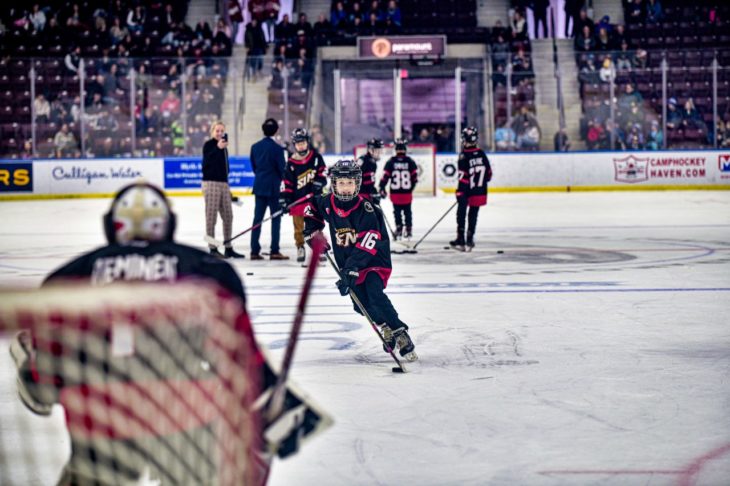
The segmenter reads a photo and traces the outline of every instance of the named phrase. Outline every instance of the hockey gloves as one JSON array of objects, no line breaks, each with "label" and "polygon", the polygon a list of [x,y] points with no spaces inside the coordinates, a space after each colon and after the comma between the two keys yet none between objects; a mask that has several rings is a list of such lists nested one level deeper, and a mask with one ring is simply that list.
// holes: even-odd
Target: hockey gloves
[{"label": "hockey gloves", "polygon": [[280,208],[283,212],[283,214],[287,214],[289,211],[289,207],[288,209],[289,204],[289,200],[285,197],[281,196],[279,199],[279,204]]},{"label": "hockey gloves", "polygon": [[313,240],[317,239],[322,241],[323,245],[323,252],[331,250],[331,247],[327,240],[321,231],[315,231],[309,235],[305,234],[304,239],[307,244],[311,249],[313,246]]},{"label": "hockey gloves", "polygon": [[323,193],[324,188],[325,184],[323,182],[319,181],[315,181],[311,184],[313,184],[314,192],[313,190],[314,196],[322,195]]},{"label": "hockey gloves", "polygon": [[345,268],[340,271],[341,279],[336,282],[339,291],[342,296],[347,296],[350,290],[354,288],[356,282],[359,276],[359,272],[353,269],[349,269]]}]

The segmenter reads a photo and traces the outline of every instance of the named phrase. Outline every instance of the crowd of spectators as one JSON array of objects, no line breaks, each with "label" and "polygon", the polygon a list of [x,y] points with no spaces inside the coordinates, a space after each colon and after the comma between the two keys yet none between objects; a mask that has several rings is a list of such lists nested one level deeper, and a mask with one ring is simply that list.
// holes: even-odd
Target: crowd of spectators
[{"label": "crowd of spectators", "polygon": [[[3,139],[0,149],[6,157],[24,153],[30,133],[31,112],[22,107],[26,96],[13,98],[6,95],[18,89],[25,93],[30,90],[29,69],[34,68],[36,97],[33,101],[37,132],[36,157],[108,156],[132,156],[132,129],[135,128],[136,156],[180,155],[187,152],[206,138],[209,122],[221,116],[221,103],[232,45],[232,26],[218,18],[212,25],[202,20],[193,28],[184,22],[188,2],[107,0],[88,0],[84,2],[58,2],[50,1],[5,9],[0,14],[0,51],[5,57],[0,60],[0,91],[7,106],[0,108],[0,123]],[[84,77],[84,98],[80,96],[82,65]],[[185,123],[188,129],[187,151],[184,130]],[[83,123],[86,140],[81,141]],[[183,91],[183,75],[187,81]],[[82,144],[86,152],[81,154]]]}]

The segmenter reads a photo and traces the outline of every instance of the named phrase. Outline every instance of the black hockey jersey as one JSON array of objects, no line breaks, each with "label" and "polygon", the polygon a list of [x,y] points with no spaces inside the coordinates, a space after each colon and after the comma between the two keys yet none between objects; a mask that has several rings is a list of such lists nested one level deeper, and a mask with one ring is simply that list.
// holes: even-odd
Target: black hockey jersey
[{"label": "black hockey jersey", "polygon": [[367,153],[357,159],[357,163],[360,167],[362,172],[362,180],[360,193],[367,198],[372,200],[372,196],[377,193],[376,181],[377,161],[370,153]]},{"label": "black hockey jersey", "polygon": [[[312,148],[307,155],[303,159],[299,160],[292,157],[289,158],[286,166],[281,194],[290,203],[307,195],[315,192],[315,182],[322,189],[326,184],[326,166],[323,157]],[[290,213],[295,216],[303,216],[305,205],[299,205],[291,208]]]},{"label": "black hockey jersey", "polygon": [[140,242],[139,244],[121,245],[111,244],[84,254],[56,270],[46,278],[44,284],[63,278],[90,278],[91,285],[103,285],[118,281],[149,281],[172,282],[187,278],[199,278],[212,280],[245,302],[245,292],[240,279],[231,265],[220,259],[195,248],[171,242]]},{"label": "black hockey jersey", "polygon": [[466,197],[469,206],[483,206],[487,204],[487,183],[492,179],[492,171],[490,163],[484,151],[477,147],[464,149],[459,155],[458,164],[458,185],[456,193],[457,199]]},{"label": "black hockey jersey", "polygon": [[354,200],[346,203],[337,200],[331,192],[316,198],[305,207],[305,236],[324,229],[325,223],[329,224],[330,238],[336,262],[341,269],[353,269],[360,272],[356,284],[362,283],[368,273],[375,272],[382,278],[385,288],[392,270],[389,238],[381,209],[359,194]]},{"label": "black hockey jersey", "polygon": [[384,167],[383,176],[380,182],[380,190],[384,190],[390,181],[389,189],[391,202],[397,205],[403,205],[412,203],[412,193],[418,181],[418,168],[416,162],[406,155],[396,155],[388,160]]}]

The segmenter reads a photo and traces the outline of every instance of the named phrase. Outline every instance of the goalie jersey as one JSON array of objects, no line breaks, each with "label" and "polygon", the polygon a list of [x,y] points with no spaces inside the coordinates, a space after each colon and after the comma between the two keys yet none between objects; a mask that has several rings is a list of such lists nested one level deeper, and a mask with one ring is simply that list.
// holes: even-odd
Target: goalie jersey
[{"label": "goalie jersey", "polygon": [[330,238],[335,259],[339,267],[356,269],[359,273],[356,285],[362,283],[369,272],[376,272],[382,279],[385,287],[392,271],[390,252],[390,243],[382,212],[379,207],[373,204],[361,195],[348,202],[337,201],[332,192],[316,198],[305,209],[305,228],[304,232],[307,236],[324,229],[325,223],[329,223]]}]

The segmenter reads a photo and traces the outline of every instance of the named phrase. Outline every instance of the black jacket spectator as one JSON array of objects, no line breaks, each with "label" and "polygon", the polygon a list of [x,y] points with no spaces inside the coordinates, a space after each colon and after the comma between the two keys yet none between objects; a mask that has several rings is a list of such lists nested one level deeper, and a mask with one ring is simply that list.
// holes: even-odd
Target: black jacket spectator
[{"label": "black jacket spectator", "polygon": [[203,152],[202,169],[204,181],[228,182],[228,164],[225,151],[217,147],[218,141],[213,138],[207,141],[203,147]]}]

